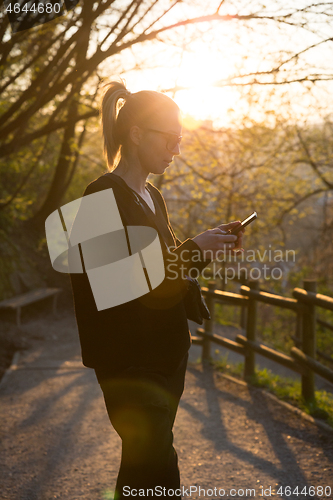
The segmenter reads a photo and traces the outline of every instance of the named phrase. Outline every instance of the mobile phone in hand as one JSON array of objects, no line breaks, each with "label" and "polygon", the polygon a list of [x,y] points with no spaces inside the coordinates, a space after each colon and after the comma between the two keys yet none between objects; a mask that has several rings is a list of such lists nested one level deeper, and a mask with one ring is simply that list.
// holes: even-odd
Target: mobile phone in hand
[{"label": "mobile phone in hand", "polygon": [[245,219],[237,226],[227,232],[227,234],[231,234],[235,235],[245,227],[252,222],[257,218],[257,212],[253,212],[252,214]]}]

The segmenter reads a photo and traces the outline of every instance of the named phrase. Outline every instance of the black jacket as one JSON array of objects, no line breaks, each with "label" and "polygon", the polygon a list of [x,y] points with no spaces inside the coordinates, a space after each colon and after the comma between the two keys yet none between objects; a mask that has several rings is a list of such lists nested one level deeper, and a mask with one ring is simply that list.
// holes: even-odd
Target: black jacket
[{"label": "black jacket", "polygon": [[[183,265],[182,275],[187,274],[190,268],[196,268],[200,273],[209,261],[204,261],[199,247],[193,240],[188,239],[182,243],[175,239],[168,226],[168,216],[164,200],[159,190],[149,183],[147,184],[155,205],[155,214],[151,211],[151,216],[147,217],[147,211],[142,208],[143,199],[139,204],[137,197],[122,179],[114,174],[107,173],[90,183],[84,192],[84,196],[106,189],[113,189],[120,215],[124,226],[151,226],[158,230],[164,257],[166,275],[163,281],[157,288],[137,299],[108,309],[98,311],[86,274],[70,274],[71,279],[76,317],[81,345],[83,364],[111,376],[132,367],[140,367],[167,375],[172,374],[177,368],[190,347],[190,337],[185,309],[182,298],[186,292],[186,280],[182,280],[180,272],[178,279],[174,279],[177,270]],[[174,248],[170,255],[167,251],[165,242]],[[153,222],[158,218],[158,227]]]}]

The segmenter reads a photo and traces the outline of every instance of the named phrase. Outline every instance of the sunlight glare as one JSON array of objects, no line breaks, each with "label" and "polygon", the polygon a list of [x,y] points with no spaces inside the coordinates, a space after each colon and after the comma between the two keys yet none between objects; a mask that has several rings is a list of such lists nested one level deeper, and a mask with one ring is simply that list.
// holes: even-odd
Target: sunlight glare
[{"label": "sunlight glare", "polygon": [[[213,121],[216,126],[227,126],[232,120],[232,118],[238,107],[239,94],[236,90],[229,88],[219,88],[211,86],[198,87],[192,89],[179,91],[176,95],[174,99],[179,106],[184,115],[190,115],[192,118],[192,124],[189,124],[192,129],[197,127],[200,120],[202,121],[209,120]],[[186,120],[188,124],[188,116]]]},{"label": "sunlight glare", "polygon": [[216,83],[222,80],[226,80],[234,71],[231,61],[223,57],[220,51],[209,50],[198,45],[192,47],[192,51],[183,55],[182,63],[177,70],[177,85],[184,89],[177,92],[174,98],[184,114],[192,116],[194,120],[213,120],[218,122],[220,126],[226,125],[230,121],[229,110],[234,109],[239,98],[239,93],[235,90],[229,87],[217,87]]},{"label": "sunlight glare", "polygon": [[230,61],[223,57],[221,53],[216,51],[211,51],[206,47],[202,47],[202,43],[196,50],[193,46],[192,51],[183,55],[182,62],[178,69],[177,82],[178,85],[186,87],[197,88],[206,87],[212,85],[216,82],[229,77],[233,73],[234,69]]}]

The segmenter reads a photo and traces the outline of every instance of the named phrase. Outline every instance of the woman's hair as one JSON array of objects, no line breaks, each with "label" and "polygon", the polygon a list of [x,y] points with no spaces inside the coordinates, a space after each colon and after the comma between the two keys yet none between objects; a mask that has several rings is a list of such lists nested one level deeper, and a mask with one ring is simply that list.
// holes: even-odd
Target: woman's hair
[{"label": "woman's hair", "polygon": [[112,81],[104,86],[105,90],[102,100],[101,107],[101,113],[104,142],[104,150],[109,170],[113,170],[117,165],[122,155],[128,147],[129,133],[131,126],[136,125],[143,128],[149,128],[153,118],[159,116],[163,111],[175,110],[179,111],[177,104],[169,97],[159,92],[151,91],[142,91],[132,94],[127,90],[123,82]]}]

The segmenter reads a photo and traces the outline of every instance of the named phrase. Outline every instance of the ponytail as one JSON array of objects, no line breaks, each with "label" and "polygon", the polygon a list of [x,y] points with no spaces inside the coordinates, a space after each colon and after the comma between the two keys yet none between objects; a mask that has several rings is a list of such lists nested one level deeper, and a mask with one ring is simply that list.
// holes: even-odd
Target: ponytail
[{"label": "ponytail", "polygon": [[124,103],[118,103],[119,99],[126,100],[131,94],[122,82],[112,82],[104,86],[106,89],[104,93],[101,105],[101,112],[104,141],[104,154],[106,158],[109,169],[111,170],[115,168],[120,158],[120,151],[122,143],[122,135],[117,126],[117,118],[120,110]]}]

